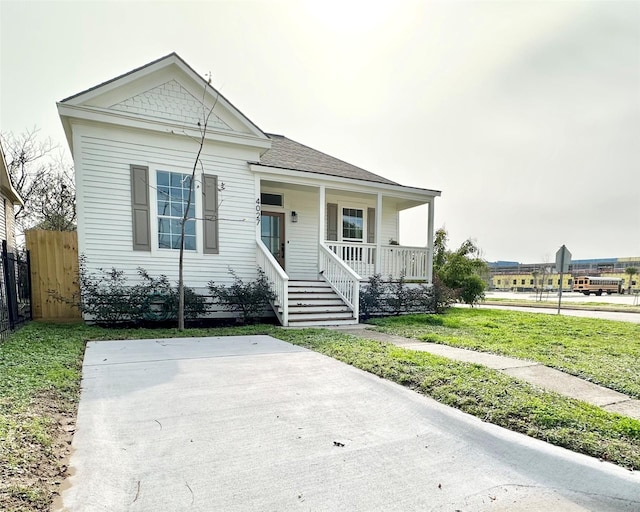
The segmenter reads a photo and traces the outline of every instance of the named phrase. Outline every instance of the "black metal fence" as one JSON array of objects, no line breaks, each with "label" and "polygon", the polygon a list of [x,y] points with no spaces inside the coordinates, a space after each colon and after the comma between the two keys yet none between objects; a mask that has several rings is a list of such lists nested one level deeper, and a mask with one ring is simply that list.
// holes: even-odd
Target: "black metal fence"
[{"label": "black metal fence", "polygon": [[1,266],[0,277],[0,339],[5,339],[9,333],[32,318],[31,297],[31,285],[29,251],[20,252],[8,249],[6,240],[2,240]]}]

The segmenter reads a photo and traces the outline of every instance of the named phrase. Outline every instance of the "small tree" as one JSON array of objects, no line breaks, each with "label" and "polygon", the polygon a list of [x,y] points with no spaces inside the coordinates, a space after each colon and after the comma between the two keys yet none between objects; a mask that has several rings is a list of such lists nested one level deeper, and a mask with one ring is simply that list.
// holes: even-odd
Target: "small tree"
[{"label": "small tree", "polygon": [[631,294],[632,288],[632,280],[634,275],[638,274],[638,269],[634,267],[627,267],[625,270],[625,275],[626,273],[629,277],[628,293]]},{"label": "small tree", "polygon": [[198,145],[197,153],[194,161],[191,176],[188,199],[181,221],[181,230],[179,254],[178,287],[178,330],[183,332],[184,328],[185,314],[184,310],[185,300],[184,269],[184,240],[186,223],[189,219],[189,213],[193,197],[193,192],[197,169],[200,167],[204,175],[204,170],[202,162],[200,158],[204,147],[209,120],[213,112],[218,100],[217,96],[210,108],[206,108],[206,94],[211,82],[210,75],[204,87],[202,102],[203,110],[203,117],[202,122],[198,121],[197,125],[200,132],[200,137],[196,141]]},{"label": "small tree", "polygon": [[442,284],[455,292],[456,300],[472,305],[477,303],[483,298],[486,287],[486,283],[482,276],[487,272],[487,263],[479,256],[480,251],[476,244],[470,239],[464,241],[456,251],[449,251],[446,246],[448,235],[442,227],[436,233],[434,243],[434,276],[439,278]]}]

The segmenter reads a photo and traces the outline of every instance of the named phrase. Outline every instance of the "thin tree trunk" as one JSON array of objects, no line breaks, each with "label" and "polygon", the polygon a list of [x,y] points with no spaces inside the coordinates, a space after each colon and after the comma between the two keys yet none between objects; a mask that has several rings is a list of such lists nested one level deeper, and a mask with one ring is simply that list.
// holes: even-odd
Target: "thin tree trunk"
[{"label": "thin tree trunk", "polygon": [[[200,128],[201,134],[198,151],[194,163],[192,171],[187,206],[184,212],[181,223],[181,234],[180,241],[179,264],[178,291],[179,298],[178,311],[178,330],[183,331],[185,327],[185,317],[184,313],[185,305],[184,282],[184,246],[185,226],[188,219],[189,210],[192,202],[193,192],[196,172],[205,141],[209,119],[217,103],[218,99],[216,95],[215,101],[204,118],[203,125],[198,124]],[[203,99],[202,103],[204,108],[207,87],[210,83],[210,78],[203,92]]]}]

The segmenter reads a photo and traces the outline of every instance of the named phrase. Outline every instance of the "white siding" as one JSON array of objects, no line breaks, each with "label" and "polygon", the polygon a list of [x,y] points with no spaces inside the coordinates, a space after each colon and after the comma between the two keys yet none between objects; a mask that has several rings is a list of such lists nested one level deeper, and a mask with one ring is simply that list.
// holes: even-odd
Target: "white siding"
[{"label": "white siding", "polygon": [[[288,191],[285,195],[285,206],[288,211],[287,227],[289,228],[286,234],[287,239],[286,250],[286,271],[292,279],[318,279],[318,249],[319,239],[318,235],[319,219],[319,196],[318,192]],[[292,223],[290,211],[295,211],[298,215],[298,223]]]},{"label": "white siding", "polygon": [[382,218],[381,241],[381,245],[388,245],[390,240],[399,241],[398,224],[399,226],[399,214],[393,201],[385,201],[383,197],[383,213]]},{"label": "white siding", "polygon": [[0,224],[0,240],[6,240],[7,228],[8,224],[8,220],[7,216],[8,212],[6,208],[8,201],[4,196],[0,196],[0,217],[1,221]]},{"label": "white siding", "polygon": [[[138,267],[143,267],[152,275],[166,274],[172,282],[178,279],[178,251],[157,249],[155,207],[155,169],[191,172],[197,150],[197,143],[179,135],[155,135],[117,129],[76,125],[74,129],[75,142],[76,178],[79,202],[79,215],[78,224],[80,253],[86,256],[88,269],[115,267],[126,272],[131,283]],[[219,193],[220,208],[219,232],[220,254],[202,254],[201,226],[197,253],[185,253],[185,284],[200,289],[213,279],[217,282],[229,282],[228,267],[233,268],[244,280],[255,277],[255,196],[254,179],[248,168],[247,162],[258,158],[257,153],[207,142],[202,157],[205,173],[219,176],[219,183],[224,183],[226,189]],[[151,209],[151,232],[154,245],[151,252],[133,251],[130,176],[130,164],[149,166]],[[201,189],[198,183],[196,216],[201,217]]]},{"label": "white siding", "polygon": [[6,230],[6,237],[7,243],[9,247],[16,247],[15,230],[15,220],[14,203],[7,199],[5,201],[5,208]]}]

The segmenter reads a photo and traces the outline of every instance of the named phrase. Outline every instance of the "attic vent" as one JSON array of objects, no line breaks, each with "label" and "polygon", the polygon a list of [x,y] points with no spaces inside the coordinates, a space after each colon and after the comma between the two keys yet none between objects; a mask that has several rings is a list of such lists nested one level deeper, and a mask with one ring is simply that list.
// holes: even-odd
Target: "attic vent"
[{"label": "attic vent", "polygon": [[282,194],[261,193],[261,205],[279,206],[283,206],[283,198]]}]

